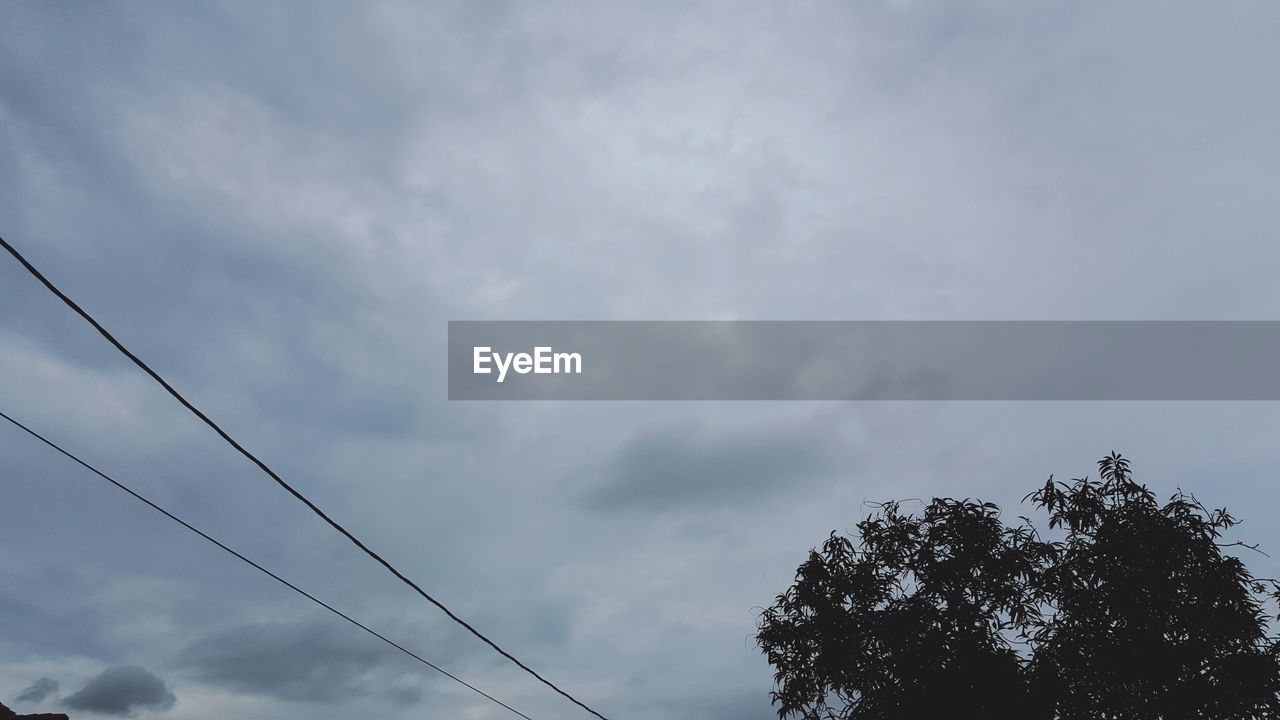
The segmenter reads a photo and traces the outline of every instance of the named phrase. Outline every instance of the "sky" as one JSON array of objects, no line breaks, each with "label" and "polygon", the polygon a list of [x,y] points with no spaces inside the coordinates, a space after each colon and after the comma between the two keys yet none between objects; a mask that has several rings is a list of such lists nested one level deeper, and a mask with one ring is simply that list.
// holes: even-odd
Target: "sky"
[{"label": "sky", "polygon": [[[897,2],[855,3],[337,3],[0,3],[0,234],[239,440],[426,589],[546,676],[615,720],[770,719],[771,670],[752,641],[758,611],[788,586],[809,550],[890,498],[977,497],[1026,515],[1021,498],[1048,478],[1086,475],[1112,449],[1131,457],[1136,477],[1164,496],[1181,487],[1244,518],[1236,536],[1280,557],[1277,404],[1265,402],[449,403],[444,363],[447,320],[729,320],[1279,319],[1280,128],[1280,7],[1272,3]],[[0,701],[20,711],[172,719],[501,718],[509,715],[266,580],[9,426],[0,430]],[[377,567],[236,454],[8,259],[0,257],[0,408],[273,570],[538,720],[587,716],[488,650]],[[1247,554],[1255,574],[1280,577],[1280,559]]]}]

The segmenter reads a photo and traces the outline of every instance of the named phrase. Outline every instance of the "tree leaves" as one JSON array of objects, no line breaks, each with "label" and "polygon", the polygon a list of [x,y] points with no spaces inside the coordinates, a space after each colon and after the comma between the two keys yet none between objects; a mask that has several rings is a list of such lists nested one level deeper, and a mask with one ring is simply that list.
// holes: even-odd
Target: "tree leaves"
[{"label": "tree leaves", "polygon": [[1100,480],[1049,481],[1026,498],[1062,536],[1045,542],[1028,519],[1006,527],[997,505],[969,500],[934,499],[920,515],[903,514],[897,502],[886,502],[857,525],[857,542],[835,533],[798,568],[795,584],[761,615],[757,641],[776,671],[773,699],[780,716],[817,720],[882,720],[956,714],[1001,718],[1164,720],[1168,718],[1272,718],[1280,713],[1280,643],[1268,633],[1267,600],[1280,596],[1275,581],[1254,579],[1238,558],[1224,554],[1218,539],[1237,522],[1225,509],[1211,510],[1180,490],[1161,506],[1148,488],[1133,481],[1128,460],[1113,452],[1098,463]]}]

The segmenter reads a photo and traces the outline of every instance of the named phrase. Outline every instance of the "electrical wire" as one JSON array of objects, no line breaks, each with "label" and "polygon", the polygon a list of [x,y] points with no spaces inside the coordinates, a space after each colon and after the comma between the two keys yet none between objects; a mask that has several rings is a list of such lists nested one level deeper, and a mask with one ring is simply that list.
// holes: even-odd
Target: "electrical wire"
[{"label": "electrical wire", "polygon": [[0,236],[0,244],[33,276],[72,310],[90,324],[113,346],[164,388],[168,393],[209,427],[225,441],[315,514],[420,596],[435,606],[456,623],[543,684],[601,720],[609,719],[538,673],[504,649],[427,592],[322,510],[313,502],[281,477],[264,462],[244,447],[204,413],[181,394],[161,376],[120,342],[94,318],[57,287],[4,238]]},{"label": "electrical wire", "polygon": [[118,481],[4,412],[0,410],[0,417],[22,430],[30,435],[166,517],[221,549],[344,620],[439,673],[526,720],[533,720],[529,716],[445,670],[325,602],[196,527],[122,483]]}]

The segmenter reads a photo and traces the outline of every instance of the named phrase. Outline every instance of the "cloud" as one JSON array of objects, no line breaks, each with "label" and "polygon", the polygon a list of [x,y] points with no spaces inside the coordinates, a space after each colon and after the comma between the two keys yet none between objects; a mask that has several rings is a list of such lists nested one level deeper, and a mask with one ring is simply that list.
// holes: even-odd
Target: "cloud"
[{"label": "cloud", "polygon": [[411,704],[420,698],[417,686],[398,683],[400,672],[377,672],[386,662],[400,659],[395,651],[356,630],[328,621],[297,623],[260,623],[241,625],[209,635],[191,644],[179,655],[178,663],[204,682],[238,691],[302,702],[336,702],[357,697],[379,697],[397,704]]},{"label": "cloud", "polygon": [[[1075,471],[1113,443],[1151,471],[1194,489],[1212,481],[1229,507],[1277,506],[1276,405],[873,404],[451,403],[444,397],[444,319],[1173,319],[1270,318],[1280,311],[1271,178],[1280,158],[1272,28],[1280,7],[1061,3],[1049,13],[1011,4],[881,2],[859,4],[330,4],[301,14],[270,4],[104,4],[85,11],[54,3],[0,3],[0,140],[3,234],[115,333],[230,431],[406,571],[542,672],[634,720],[764,716],[771,670],[751,642],[753,606],[769,603],[814,543],[857,520],[863,500],[969,493],[1013,506],[1041,473]],[[179,658],[236,712],[209,711],[194,676],[175,716],[315,718],[321,707],[278,699],[356,695],[324,711],[355,718],[404,715],[389,693],[421,667],[366,657],[358,631],[287,629],[207,633],[297,611],[297,601],[162,526],[148,511],[95,489],[79,469],[0,427],[7,476],[0,511],[0,663],[0,676],[75,678],[84,674],[31,663],[70,657],[96,671],[123,658]],[[436,617],[223,445],[5,257],[0,260],[0,394],[7,410],[298,583],[370,618]],[[562,715],[561,698],[530,689],[480,648],[459,674],[540,718]],[[429,701],[441,717],[482,717],[482,701],[441,686]],[[825,408],[839,440],[792,427],[797,413]],[[452,671],[449,650],[394,632]],[[1261,523],[1247,539],[1280,547],[1280,532]]]},{"label": "cloud", "polygon": [[120,716],[128,716],[139,710],[161,712],[170,709],[176,704],[177,698],[162,679],[142,667],[125,665],[108,668],[87,682],[85,686],[65,699],[64,704],[73,709]]},{"label": "cloud", "polygon": [[59,683],[51,678],[45,677],[41,677],[19,693],[15,698],[15,702],[36,703],[40,703],[57,692],[59,688]]},{"label": "cloud", "polygon": [[740,504],[776,491],[789,484],[805,480],[823,469],[828,461],[824,437],[776,427],[743,429],[727,432],[712,432],[701,427],[679,423],[639,433],[624,443],[609,461],[604,483],[588,490],[582,498],[586,506],[595,510],[659,510],[712,504]]}]

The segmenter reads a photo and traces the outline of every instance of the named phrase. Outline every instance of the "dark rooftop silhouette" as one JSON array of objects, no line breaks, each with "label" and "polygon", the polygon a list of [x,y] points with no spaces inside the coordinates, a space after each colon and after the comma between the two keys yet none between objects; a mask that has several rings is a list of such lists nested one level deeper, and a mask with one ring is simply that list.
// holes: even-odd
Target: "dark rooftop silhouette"
[{"label": "dark rooftop silhouette", "polygon": [[0,702],[0,720],[10,720],[16,718],[28,720],[70,720],[66,714],[54,713],[18,714]]}]

